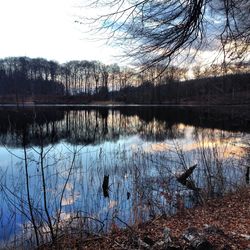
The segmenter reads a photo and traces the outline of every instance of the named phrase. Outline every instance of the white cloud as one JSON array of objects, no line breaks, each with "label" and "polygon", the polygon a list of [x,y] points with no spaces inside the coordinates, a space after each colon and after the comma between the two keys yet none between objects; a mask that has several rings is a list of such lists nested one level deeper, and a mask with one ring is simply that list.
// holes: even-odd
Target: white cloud
[{"label": "white cloud", "polygon": [[88,39],[90,35],[81,31],[85,30],[75,24],[75,14],[85,10],[76,8],[78,1],[62,0],[4,0],[0,2],[0,30],[1,34],[0,47],[0,58],[11,56],[43,57],[49,59],[53,59],[62,62],[73,60],[99,60],[105,63],[110,63],[118,60],[112,57],[112,54],[117,55],[117,50],[104,45],[104,41],[96,43]]}]

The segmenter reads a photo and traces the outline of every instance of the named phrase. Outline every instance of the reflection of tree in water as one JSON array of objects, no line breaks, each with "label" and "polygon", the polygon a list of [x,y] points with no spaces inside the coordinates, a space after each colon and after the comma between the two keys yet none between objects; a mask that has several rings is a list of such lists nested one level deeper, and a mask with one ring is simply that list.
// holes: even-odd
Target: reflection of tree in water
[{"label": "reflection of tree in water", "polygon": [[43,137],[44,145],[53,144],[63,140],[71,144],[80,145],[98,144],[104,141],[117,141],[121,136],[125,136],[139,134],[143,139],[152,140],[163,140],[169,136],[173,136],[178,137],[179,132],[175,126],[169,127],[165,122],[154,120],[151,122],[147,122],[141,119],[136,115],[131,116],[123,115],[119,110],[99,109],[95,110],[91,109],[83,110],[25,110],[27,109],[18,111],[14,110],[8,111],[1,111],[0,115],[3,122],[0,124],[1,142],[4,144],[10,146],[18,147],[21,143],[19,139],[22,132],[22,128],[26,127],[28,132],[27,137],[27,145],[39,145],[40,130],[43,130]]},{"label": "reflection of tree in water", "polygon": [[119,107],[120,112],[125,115],[130,116],[138,115],[141,120],[148,122],[154,120],[160,121],[164,121],[171,126],[174,124],[182,123],[186,125],[191,125],[197,127],[212,128],[216,128],[224,130],[235,131],[244,131],[249,132],[250,124],[250,109],[246,106],[233,107],[231,106],[226,107],[224,106],[207,106],[201,107],[193,106],[182,106],[176,107],[172,106],[136,106],[131,108],[123,107]]},{"label": "reflection of tree in water", "polygon": [[[0,167],[1,178],[0,187],[1,188],[0,197],[4,202],[1,208],[7,215],[8,222],[1,220],[0,235],[0,243],[2,239],[1,234],[9,231],[10,236],[13,233],[23,234],[24,237],[29,239],[26,247],[31,249],[36,243],[37,247],[42,242],[50,240],[54,242],[55,238],[60,230],[62,222],[62,212],[64,200],[70,197],[74,200],[75,198],[67,191],[67,187],[70,183],[73,173],[75,174],[73,180],[76,178],[77,166],[75,160],[79,151],[76,147],[68,148],[68,152],[63,153],[58,149],[53,146],[46,146],[47,132],[46,127],[36,123],[35,131],[37,147],[31,147],[27,140],[29,135],[28,127],[23,126],[19,131],[20,147],[18,151],[18,155],[9,150],[9,157],[14,157],[16,162],[13,169],[12,164],[8,166],[4,176]],[[14,225],[14,232],[9,228],[9,224]],[[17,230],[17,223],[22,229],[22,233]],[[16,218],[17,213],[22,220]],[[8,206],[8,210],[3,206]]]},{"label": "reflection of tree in water", "polygon": [[48,108],[44,108],[4,109],[0,110],[0,117],[1,121],[0,128],[0,132],[1,142],[6,145],[14,147],[19,147],[21,143],[19,138],[23,127],[26,127],[28,132],[27,141],[27,145],[39,145],[38,136],[38,131],[42,128],[44,145],[52,144],[64,141],[74,145],[80,145],[99,144],[105,141],[117,141],[121,136],[138,135],[144,140],[153,141],[162,141],[166,139],[179,138],[184,137],[185,132],[183,127],[179,125],[181,123],[198,127],[221,128],[228,128],[234,130],[247,130],[249,121],[241,119],[239,125],[239,120],[237,116],[235,118],[235,112],[231,112],[223,115],[216,113],[214,109],[204,108],[201,110],[197,108],[149,107],[118,107],[111,109],[103,107],[82,109],[76,108],[69,109],[64,107],[56,108]]},{"label": "reflection of tree in water", "polygon": [[[191,165],[193,160],[199,162],[192,178],[198,186],[202,188],[211,196],[220,195],[222,191],[235,186],[241,176],[236,164],[228,158],[221,158],[220,154],[226,148],[212,142],[222,142],[234,135],[229,132],[211,129],[192,128],[190,144],[178,145],[178,139],[186,136],[186,126],[172,122],[167,111],[158,116],[148,117],[146,121],[141,118],[140,113],[132,115],[125,115],[122,111],[115,109],[86,109],[84,110],[67,110],[51,111],[49,116],[36,114],[32,111],[29,118],[27,111],[21,125],[17,123],[21,116],[13,118],[9,112],[9,121],[15,121],[9,131],[5,123],[6,135],[0,135],[8,137],[11,131],[18,140],[17,146],[22,146],[24,158],[19,165],[18,171],[22,173],[17,181],[12,175],[12,179],[5,175],[6,180],[14,180],[3,182],[10,188],[17,191],[18,199],[16,205],[24,208],[30,223],[41,233],[46,227],[51,239],[60,232],[61,223],[65,222],[63,216],[72,216],[69,221],[77,215],[79,220],[83,216],[90,216],[108,223],[107,216],[111,220],[114,214],[131,221],[146,219],[159,213],[166,213],[177,209],[177,198],[189,201],[192,194],[185,187],[176,182],[176,175]],[[152,141],[163,140],[167,138],[177,141],[175,149],[166,147],[157,151],[157,148],[140,148],[131,150],[118,146],[111,150],[104,147],[85,157],[88,149],[75,144],[92,144],[101,142],[105,140],[116,140],[120,136],[138,134],[142,137]],[[109,200],[104,198],[100,189],[104,175],[109,175],[110,189]],[[74,145],[66,145],[62,152],[60,147],[48,146],[48,143],[54,143],[62,139]],[[98,222],[98,230],[104,225]],[[28,148],[34,144],[36,147]],[[46,117],[52,117],[51,121]]]},{"label": "reflection of tree in water", "polygon": [[147,141],[159,141],[157,142],[163,141],[167,139],[177,139],[184,138],[185,134],[185,129],[180,127],[178,124],[174,124],[170,126],[167,122],[153,120],[153,121],[141,126],[142,129],[138,131],[139,134],[141,138]]},{"label": "reflection of tree in water", "polygon": [[45,144],[54,143],[58,141],[58,132],[57,123],[64,118],[64,113],[58,109],[53,111],[45,109],[21,109],[21,110],[12,108],[14,109],[4,109],[0,110],[0,117],[1,121],[0,126],[0,132],[1,140],[2,144],[14,147],[19,147],[23,143],[19,140],[21,139],[23,132],[24,127],[27,131],[26,142],[27,145],[39,145],[39,141],[37,141],[38,135],[38,128],[43,127]]}]

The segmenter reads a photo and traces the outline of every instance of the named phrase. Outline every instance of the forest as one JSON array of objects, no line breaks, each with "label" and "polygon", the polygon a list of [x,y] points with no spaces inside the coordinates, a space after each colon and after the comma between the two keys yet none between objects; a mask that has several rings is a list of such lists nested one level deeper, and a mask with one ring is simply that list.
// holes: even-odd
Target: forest
[{"label": "forest", "polygon": [[117,102],[127,104],[184,104],[197,103],[222,104],[239,104],[249,103],[249,63],[237,63],[226,65],[212,65],[206,68],[195,66],[190,70],[184,67],[171,66],[167,68],[161,64],[145,69],[137,70],[132,67],[121,67],[117,64],[106,65],[97,61],[72,61],[62,64],[41,58],[15,57],[0,59],[0,103],[67,103],[84,104],[101,101]]},{"label": "forest", "polygon": [[250,49],[250,0],[108,0],[68,1],[55,0],[19,1],[0,1],[1,16],[0,82],[0,249],[140,249],[157,250],[176,249],[211,250],[250,249]]}]

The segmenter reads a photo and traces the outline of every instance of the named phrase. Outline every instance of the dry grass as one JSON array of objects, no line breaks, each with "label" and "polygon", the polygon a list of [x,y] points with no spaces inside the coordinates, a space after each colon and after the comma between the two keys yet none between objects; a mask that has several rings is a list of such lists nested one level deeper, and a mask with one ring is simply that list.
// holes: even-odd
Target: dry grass
[{"label": "dry grass", "polygon": [[250,245],[250,187],[239,188],[235,193],[227,194],[224,198],[210,200],[203,206],[178,212],[176,215],[169,217],[162,216],[148,222],[125,229],[119,229],[114,226],[113,230],[107,235],[99,236],[79,237],[79,235],[70,235],[66,234],[57,240],[57,245],[53,246],[47,245],[40,248],[43,249],[142,249],[138,244],[138,238],[142,239],[149,238],[154,242],[164,239],[163,230],[167,227],[171,229],[171,234],[176,246],[179,249],[187,249],[187,243],[183,240],[182,235],[187,228],[194,227],[198,229],[200,233],[204,232],[205,225],[213,226],[218,232],[205,233],[206,238],[211,242],[215,249],[247,249]]}]

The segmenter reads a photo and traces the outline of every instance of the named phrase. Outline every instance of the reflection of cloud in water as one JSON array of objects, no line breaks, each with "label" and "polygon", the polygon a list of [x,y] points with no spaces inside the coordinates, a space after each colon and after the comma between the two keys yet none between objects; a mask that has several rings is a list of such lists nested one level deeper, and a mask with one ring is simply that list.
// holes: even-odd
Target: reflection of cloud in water
[{"label": "reflection of cloud in water", "polygon": [[80,194],[76,194],[78,195],[73,195],[75,196],[71,195],[70,197],[64,197],[62,200],[62,206],[71,205],[79,198]]},{"label": "reflection of cloud in water", "polygon": [[68,220],[72,218],[73,213],[71,213],[61,212],[60,216],[61,220],[65,220],[64,221]]},{"label": "reflection of cloud in water", "polygon": [[134,144],[130,145],[130,149],[133,153],[134,152],[138,151],[139,147],[137,144]]},{"label": "reflection of cloud in water", "polygon": [[[108,118],[102,117],[97,112],[97,122],[95,112],[77,112],[72,118],[68,123],[55,123],[56,132],[59,139],[64,138],[64,142],[55,146],[47,156],[50,168],[46,168],[48,201],[52,202],[50,211],[51,217],[56,218],[58,205],[63,189],[62,207],[59,225],[67,225],[67,222],[75,222],[79,219],[86,219],[84,223],[100,219],[101,221],[112,218],[115,213],[125,221],[136,220],[138,213],[146,214],[151,209],[148,200],[152,199],[152,206],[162,204],[164,211],[168,211],[161,194],[157,196],[164,187],[171,195],[178,187],[172,180],[172,176],[182,172],[176,150],[181,149],[185,157],[188,167],[198,162],[199,166],[194,175],[200,185],[206,187],[206,175],[203,179],[203,165],[201,153],[205,152],[212,175],[212,183],[216,190],[229,181],[235,183],[241,177],[240,173],[230,170],[227,166],[233,166],[234,162],[230,161],[223,162],[215,160],[229,157],[233,158],[244,156],[244,151],[241,147],[242,134],[187,125],[179,121],[188,122],[185,114],[183,119],[173,120],[164,110],[158,121],[153,115],[148,118],[148,112],[143,113],[144,120],[136,116],[115,115],[112,117],[110,112]],[[0,165],[0,171],[6,165],[10,166],[7,173],[12,174],[12,166],[14,174],[13,181],[16,175],[21,176],[14,188],[25,184],[24,175],[19,175],[19,169],[15,164],[23,164],[19,159],[11,158],[5,148],[0,147],[0,155],[3,159]],[[32,199],[36,199],[36,192],[41,186],[41,171],[36,173],[36,165],[32,163],[29,168],[31,179],[31,193]],[[104,174],[109,174],[113,184],[110,189],[110,199],[102,198],[102,179]],[[70,142],[86,145],[77,156],[72,166],[72,152],[76,152],[80,147],[72,146]],[[37,143],[36,134],[30,134],[31,145]],[[13,149],[12,153],[23,156],[22,149]],[[29,151],[30,160],[36,159],[36,155],[31,157],[32,151]],[[127,191],[131,192],[131,199],[127,200]],[[4,208],[5,213],[5,217],[9,216],[8,210]],[[43,204],[37,202],[39,208],[43,209]],[[219,183],[218,172],[223,183]],[[48,135],[53,134],[49,128]],[[7,185],[11,184],[9,177]],[[16,135],[20,131],[17,127]],[[42,231],[49,231],[45,227]],[[152,158],[147,156],[152,153]],[[63,185],[67,181],[67,186]]]},{"label": "reflection of cloud in water", "polygon": [[118,206],[118,202],[115,200],[110,200],[107,205],[108,206],[106,206],[101,210],[99,212],[99,217],[100,215],[101,214],[103,213],[101,212],[106,212],[111,209],[113,209]]},{"label": "reflection of cloud in water", "polygon": [[112,200],[109,202],[108,208],[111,209],[117,206],[118,203],[116,202],[118,201]]},{"label": "reflection of cloud in water", "polygon": [[67,183],[65,187],[65,190],[70,191],[74,190],[73,189],[73,185],[71,183]]},{"label": "reflection of cloud in water", "polygon": [[[187,153],[193,151],[199,150],[203,150],[216,149],[219,157],[220,158],[222,159],[232,157],[240,158],[246,155],[246,151],[243,146],[241,138],[202,138],[204,139],[193,141],[194,140],[189,140],[181,142],[178,143],[178,147],[180,147],[183,152]],[[148,144],[143,147],[143,151],[146,153],[157,153],[168,152],[170,151],[175,152],[178,150],[172,142],[172,144],[166,143],[168,142],[162,143],[152,143]],[[131,146],[134,151],[138,150],[138,145],[133,145]]]},{"label": "reflection of cloud in water", "polygon": [[169,150],[171,148],[170,145],[169,145],[165,143],[153,143],[149,145],[148,144],[145,148],[144,146],[144,152],[149,153],[159,152],[163,152]]},{"label": "reflection of cloud in water", "polygon": [[[74,187],[71,183],[67,183],[65,187],[65,191],[68,192],[70,192],[70,194],[68,194],[66,193],[62,199],[62,206],[65,206],[74,204],[80,196],[80,193],[75,191],[74,188]],[[62,191],[64,187],[63,184],[60,188],[61,192]]]},{"label": "reflection of cloud in water", "polygon": [[239,158],[243,157],[246,153],[240,144],[241,140],[240,138],[231,138],[219,139],[215,138],[217,139],[203,139],[202,141],[194,142],[187,144],[186,143],[183,147],[183,151],[186,152],[191,151],[205,149],[203,150],[212,149],[216,149],[218,153],[218,157],[224,159],[224,158],[228,158],[233,156]]}]

